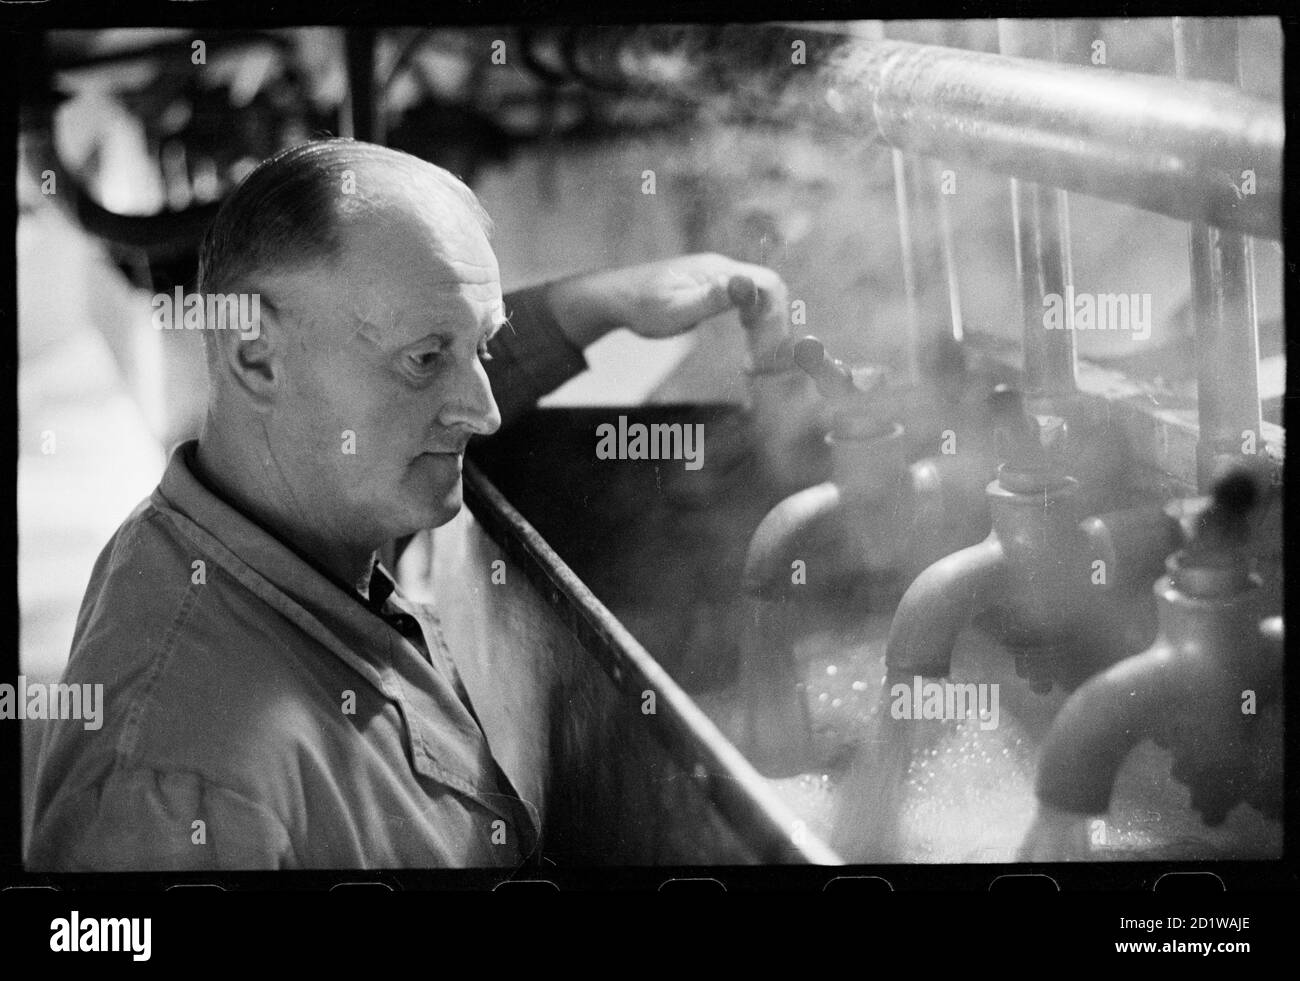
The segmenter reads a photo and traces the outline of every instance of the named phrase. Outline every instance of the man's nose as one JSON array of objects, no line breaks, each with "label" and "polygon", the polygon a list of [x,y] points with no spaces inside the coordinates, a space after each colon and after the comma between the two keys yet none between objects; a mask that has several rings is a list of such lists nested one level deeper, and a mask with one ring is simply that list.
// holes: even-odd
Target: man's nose
[{"label": "man's nose", "polygon": [[439,414],[439,422],[446,427],[461,426],[476,435],[490,435],[499,429],[502,421],[499,410],[492,393],[490,383],[481,361],[475,358],[470,368],[458,372]]}]

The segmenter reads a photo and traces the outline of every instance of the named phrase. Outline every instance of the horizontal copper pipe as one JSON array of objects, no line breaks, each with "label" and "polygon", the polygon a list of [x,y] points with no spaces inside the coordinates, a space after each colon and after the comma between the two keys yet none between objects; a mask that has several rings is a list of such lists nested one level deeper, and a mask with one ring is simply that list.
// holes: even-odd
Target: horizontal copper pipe
[{"label": "horizontal copper pipe", "polygon": [[[1180,219],[1203,222],[1261,237],[1280,238],[1283,122],[1281,108],[1220,83],[1174,79],[898,42],[883,42],[846,48],[829,77],[841,79],[830,99],[849,116],[868,117],[888,142],[906,151],[959,161],[1026,180],[1128,204]],[[1240,189],[1246,169],[1255,174],[1255,194],[1243,195]]]},{"label": "horizontal copper pipe", "polygon": [[[1197,221],[1259,237],[1280,239],[1284,125],[1281,107],[1218,82],[1184,80],[900,41],[834,37],[791,26],[703,28],[680,25],[673,28],[586,28],[579,37],[580,61],[607,83],[714,106],[728,99],[750,114],[788,116],[820,125],[880,137],[902,151],[942,158],[947,166],[967,165],[1048,186],[1119,202],[1186,221]],[[806,63],[791,63],[792,45],[806,39]],[[1254,172],[1254,193],[1242,194],[1245,170]]]}]

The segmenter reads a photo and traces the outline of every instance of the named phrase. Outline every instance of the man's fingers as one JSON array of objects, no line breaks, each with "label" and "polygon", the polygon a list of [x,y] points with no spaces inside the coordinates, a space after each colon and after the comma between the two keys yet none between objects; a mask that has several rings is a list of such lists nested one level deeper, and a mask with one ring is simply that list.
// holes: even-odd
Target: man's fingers
[{"label": "man's fingers", "polygon": [[773,284],[765,284],[765,288],[761,288],[752,276],[742,274],[732,275],[728,283],[728,296],[738,309],[742,326],[748,330],[757,330],[765,327],[779,301],[776,294],[780,289],[779,279]]},{"label": "man's fingers", "polygon": [[731,301],[746,312],[760,301],[760,294],[756,285],[752,279],[743,275],[735,275],[730,278],[727,289]]}]

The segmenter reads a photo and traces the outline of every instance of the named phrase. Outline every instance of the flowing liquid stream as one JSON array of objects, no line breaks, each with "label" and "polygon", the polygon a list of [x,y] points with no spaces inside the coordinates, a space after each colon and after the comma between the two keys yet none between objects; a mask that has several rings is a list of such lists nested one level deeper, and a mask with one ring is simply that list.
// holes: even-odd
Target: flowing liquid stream
[{"label": "flowing liquid stream", "polygon": [[1050,862],[1091,859],[1093,854],[1089,839],[1089,818],[1060,810],[1040,803],[1037,812],[1017,854],[1017,862]]},{"label": "flowing liquid stream", "polygon": [[917,725],[892,719],[881,703],[873,715],[873,730],[856,751],[839,791],[830,844],[837,854],[851,862],[872,863],[895,861],[900,852],[901,815],[904,803],[906,781],[919,745],[924,745],[934,736],[933,732],[921,734]]}]

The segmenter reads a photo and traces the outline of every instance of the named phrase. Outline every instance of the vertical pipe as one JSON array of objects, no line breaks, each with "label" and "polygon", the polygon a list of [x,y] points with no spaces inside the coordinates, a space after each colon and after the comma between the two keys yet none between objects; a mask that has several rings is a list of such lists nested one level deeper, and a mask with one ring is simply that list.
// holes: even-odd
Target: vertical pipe
[{"label": "vertical pipe", "polygon": [[908,329],[905,345],[905,357],[909,384],[922,382],[922,363],[938,349],[941,341],[951,338],[960,339],[962,334],[960,304],[949,215],[940,185],[942,168],[937,161],[908,155],[894,148],[892,158],[903,280],[908,312]]},{"label": "vertical pipe", "polygon": [[1094,44],[1101,39],[1101,23],[1095,18],[1070,18],[1055,20],[1055,44],[1056,60],[1063,63],[1097,67],[1104,67],[1107,63],[1103,47],[1101,51],[1094,50]]},{"label": "vertical pipe", "polygon": [[383,134],[379,131],[376,100],[375,71],[375,55],[376,33],[373,29],[361,28],[347,28],[345,32],[345,44],[348,90],[348,96],[341,122],[341,130],[351,130],[343,133],[359,140],[374,142],[383,142]]},{"label": "vertical pipe", "polygon": [[[942,192],[943,166],[939,161],[910,156],[894,148],[892,152],[904,280],[910,318],[909,349],[920,359],[930,352],[940,337],[960,340],[962,336],[960,294],[955,262],[955,250],[946,195]],[[919,380],[919,373],[913,373],[913,381]]]},{"label": "vertical pipe", "polygon": [[[1075,342],[1072,327],[1073,291],[1068,218],[1068,201],[1066,193],[1012,178],[1010,182],[1018,281],[1021,292],[1025,396],[1035,401],[1048,400],[1055,404],[1075,394]],[[1053,61],[1057,56],[1054,25],[1049,21],[999,19],[998,24],[1000,53],[1007,55]],[[1044,318],[1044,298],[1053,293],[1062,299],[1066,314],[1064,329],[1047,329]]]},{"label": "vertical pipe", "polygon": [[[904,344],[904,356],[907,385],[916,385],[920,380],[922,321],[919,300],[919,278],[915,248],[912,236],[913,219],[911,214],[909,168],[907,159],[899,149],[891,149],[891,157],[899,238],[901,268],[907,312],[907,320]],[[864,37],[878,41],[886,39],[884,21],[870,21],[865,24]]]},{"label": "vertical pipe", "polygon": [[891,149],[903,281],[908,317],[904,349],[908,385],[916,385],[920,380],[920,351],[923,326],[920,308],[917,264],[912,232],[913,223],[910,209],[909,180],[907,161],[901,150]]},{"label": "vertical pipe", "polygon": [[[1197,222],[1190,226],[1190,268],[1197,347],[1199,439],[1197,453],[1198,486],[1205,494],[1220,460],[1262,450],[1261,421],[1258,382],[1258,331],[1252,238]],[[1173,18],[1176,69],[1178,77],[1240,85],[1238,24],[1231,18]],[[1240,174],[1228,174],[1235,185]]]},{"label": "vertical pipe", "polygon": [[947,196],[942,189],[936,198],[938,218],[938,226],[948,290],[949,308],[952,339],[959,343],[964,340],[964,332],[960,288],[957,273],[955,242]]}]

